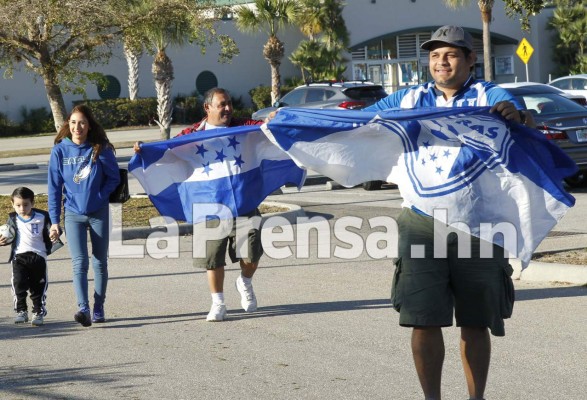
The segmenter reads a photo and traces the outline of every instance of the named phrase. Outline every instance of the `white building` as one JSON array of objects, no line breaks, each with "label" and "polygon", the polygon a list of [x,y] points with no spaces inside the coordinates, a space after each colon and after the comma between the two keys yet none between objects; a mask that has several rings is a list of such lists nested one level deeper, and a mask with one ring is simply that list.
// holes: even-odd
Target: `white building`
[{"label": "white building", "polygon": [[[476,1],[471,1],[469,6],[456,10],[447,8],[442,1],[419,0],[347,0],[343,14],[350,34],[351,52],[348,56],[347,79],[364,79],[383,84],[387,91],[391,92],[402,86],[414,84],[428,80],[427,53],[419,50],[419,44],[428,39],[435,29],[446,24],[460,25],[473,35],[478,56],[476,75],[483,78],[483,60],[481,15]],[[266,34],[247,35],[237,31],[233,20],[219,22],[219,32],[234,38],[241,52],[230,64],[217,63],[218,47],[210,47],[204,56],[196,46],[168,50],[174,66],[173,94],[189,95],[195,91],[202,92],[213,85],[226,88],[236,97],[240,96],[245,103],[250,103],[249,90],[259,85],[270,85],[270,69],[261,52],[267,38]],[[545,8],[539,15],[531,17],[531,32],[522,32],[518,19],[511,19],[505,15],[504,2],[495,2],[491,27],[493,60],[495,82],[526,81],[526,66],[516,54],[520,39],[526,38],[534,50],[527,66],[529,81],[547,82],[554,68],[551,58],[553,33],[545,28],[553,12],[552,8]],[[39,77],[34,77],[23,70],[15,72],[13,79],[0,79],[0,111],[13,120],[18,120],[20,108],[49,107],[43,83]],[[128,97],[126,61],[119,50],[107,66],[96,67],[95,70],[111,76],[111,94]],[[281,66],[281,78],[301,75],[287,58],[303,38],[297,29],[289,28],[277,34],[285,44],[286,55]],[[151,72],[152,57],[144,54],[140,63],[140,97],[155,97],[155,90]],[[86,96],[91,99],[101,98],[97,88],[92,85],[86,88]],[[65,94],[66,107],[70,108],[73,100],[83,99],[80,95]],[[246,1],[229,0],[224,3],[246,3]]]}]

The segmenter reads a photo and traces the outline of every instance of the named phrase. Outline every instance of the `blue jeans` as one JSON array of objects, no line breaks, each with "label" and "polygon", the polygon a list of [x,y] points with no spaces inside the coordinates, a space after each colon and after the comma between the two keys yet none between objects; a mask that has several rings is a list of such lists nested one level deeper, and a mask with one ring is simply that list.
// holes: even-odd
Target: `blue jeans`
[{"label": "blue jeans", "polygon": [[88,247],[87,242],[87,232],[89,228],[92,251],[92,264],[94,272],[94,299],[95,305],[103,305],[105,300],[108,276],[107,262],[109,242],[109,205],[95,212],[84,216],[65,210],[65,231],[69,250],[71,255],[73,267],[73,282],[79,308],[89,308],[88,291],[88,280],[87,276],[89,267]]}]

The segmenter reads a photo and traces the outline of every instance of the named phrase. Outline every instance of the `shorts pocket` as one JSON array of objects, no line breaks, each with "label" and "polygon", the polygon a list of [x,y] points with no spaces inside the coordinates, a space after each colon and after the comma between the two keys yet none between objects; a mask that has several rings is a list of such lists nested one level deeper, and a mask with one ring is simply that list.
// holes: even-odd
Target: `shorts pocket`
[{"label": "shorts pocket", "polygon": [[392,306],[395,310],[399,312],[401,308],[401,291],[399,286],[402,266],[402,259],[398,258],[395,263],[395,269],[392,282],[391,293],[391,300]]},{"label": "shorts pocket", "polygon": [[510,318],[513,312],[513,308],[515,300],[515,294],[513,282],[511,277],[513,273],[513,269],[510,264],[506,264],[503,269],[504,293],[501,303],[501,314],[502,318]]}]

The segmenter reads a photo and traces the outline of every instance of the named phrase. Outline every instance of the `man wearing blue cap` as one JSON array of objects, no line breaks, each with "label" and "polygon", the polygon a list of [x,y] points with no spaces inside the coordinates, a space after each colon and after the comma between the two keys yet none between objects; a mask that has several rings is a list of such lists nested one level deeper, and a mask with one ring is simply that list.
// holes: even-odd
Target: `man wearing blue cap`
[{"label": "man wearing blue cap", "polygon": [[[480,239],[471,236],[471,258],[458,258],[458,240],[448,235],[447,258],[435,258],[430,249],[434,248],[434,219],[404,200],[402,213],[398,219],[399,237],[399,251],[392,291],[393,306],[400,314],[400,325],[413,328],[411,344],[415,366],[426,399],[441,399],[441,375],[445,352],[441,327],[452,326],[454,311],[457,325],[461,328],[461,356],[470,399],[483,399],[489,369],[491,346],[489,331],[495,336],[504,336],[504,319],[510,316],[513,303],[512,269],[502,247],[494,246],[493,258],[480,258]],[[434,81],[397,91],[364,110],[373,111],[395,108],[491,106],[491,111],[501,114],[505,119],[530,126],[535,125],[530,113],[523,110],[510,93],[491,82],[476,79],[471,75],[476,59],[472,36],[462,28],[455,26],[444,26],[435,31],[430,40],[422,43],[421,48],[429,51],[429,69]],[[427,250],[424,258],[410,255],[413,244],[424,245]]]}]

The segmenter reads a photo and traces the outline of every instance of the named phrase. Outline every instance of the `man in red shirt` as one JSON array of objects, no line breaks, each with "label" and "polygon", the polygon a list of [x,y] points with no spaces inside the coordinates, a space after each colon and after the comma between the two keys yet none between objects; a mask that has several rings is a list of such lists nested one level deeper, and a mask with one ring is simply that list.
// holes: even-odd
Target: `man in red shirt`
[{"label": "man in red shirt", "polygon": [[[229,254],[232,262],[240,261],[241,273],[236,282],[236,287],[241,296],[241,306],[247,312],[254,312],[257,308],[257,301],[253,289],[251,281],[258,265],[259,259],[263,253],[261,242],[260,230],[255,229],[250,231],[248,237],[248,258],[237,258],[236,253],[236,245],[235,228],[227,237],[216,240],[207,240],[206,251],[206,258],[194,258],[194,266],[206,268],[209,287],[211,292],[212,300],[212,305],[206,320],[212,322],[223,321],[226,316],[226,308],[223,291],[224,279],[224,268],[226,264],[226,252],[228,245]],[[199,131],[213,129],[247,125],[261,125],[263,121],[233,118],[233,108],[230,95],[224,88],[212,88],[204,94],[204,109],[206,113],[205,118],[180,132],[176,137],[195,133]],[[135,142],[134,151],[139,153],[141,142]],[[258,210],[254,210],[249,216],[261,215]]]}]

